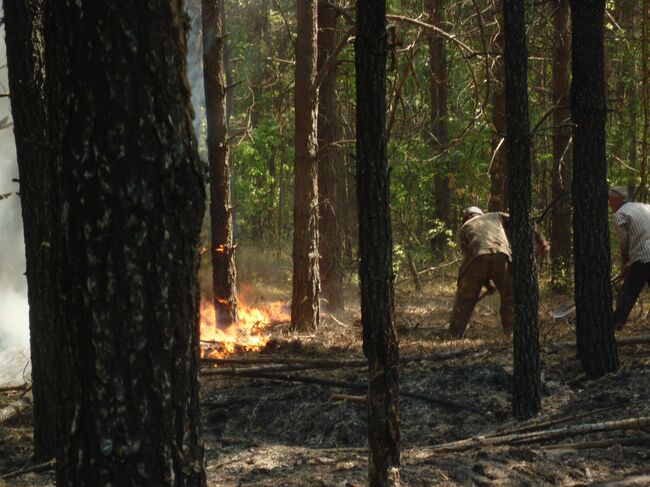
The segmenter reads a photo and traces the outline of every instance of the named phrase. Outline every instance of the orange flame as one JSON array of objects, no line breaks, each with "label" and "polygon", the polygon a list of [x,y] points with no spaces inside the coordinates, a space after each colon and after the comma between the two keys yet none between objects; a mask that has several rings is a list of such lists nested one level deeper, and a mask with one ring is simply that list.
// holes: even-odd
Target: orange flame
[{"label": "orange flame", "polygon": [[221,253],[225,252],[225,246],[222,244],[220,245],[213,250],[217,253]]},{"label": "orange flame", "polygon": [[206,300],[202,301],[200,311],[200,336],[202,343],[201,357],[222,358],[244,351],[257,351],[262,349],[269,340],[269,333],[271,325],[290,321],[290,315],[287,311],[285,303],[279,302],[266,304],[255,307],[247,306],[240,297],[238,304],[238,311],[239,321],[224,329],[217,326],[214,307],[212,303]]}]

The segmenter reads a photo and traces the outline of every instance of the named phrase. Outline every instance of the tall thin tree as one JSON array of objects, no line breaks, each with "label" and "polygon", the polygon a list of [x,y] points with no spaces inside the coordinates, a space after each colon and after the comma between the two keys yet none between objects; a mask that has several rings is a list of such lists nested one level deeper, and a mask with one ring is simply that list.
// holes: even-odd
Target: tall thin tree
[{"label": "tall thin tree", "polygon": [[[491,100],[492,118],[494,133],[492,139],[491,161],[489,166],[490,192],[488,207],[489,211],[507,211],[509,207],[508,197],[509,193],[508,187],[507,148],[507,141],[505,137],[507,129],[505,91],[505,73],[503,56],[497,54],[492,70],[493,76],[493,88]],[[503,53],[503,29],[502,6],[504,0],[494,0],[493,4],[495,32],[492,43],[492,49],[497,53]]]},{"label": "tall thin tree", "polygon": [[513,412],[518,419],[526,419],[538,413],[541,408],[541,389],[539,355],[538,318],[538,290],[534,266],[533,239],[533,224],[530,214],[532,185],[531,180],[531,138],[528,108],[526,27],[524,0],[503,0],[505,39],[504,61],[506,89],[507,131],[507,163],[509,170],[511,221],[511,236],[513,259],[513,284],[515,307]]},{"label": "tall thin tree", "polygon": [[604,22],[605,0],[571,0],[572,58],[571,108],[573,128],[573,174],[572,187],[575,276],[576,324],[578,355],[588,376],[598,377],[617,369],[619,364],[614,332],[610,278],[611,271],[607,195],[607,166],[605,152],[606,97],[604,74]]},{"label": "tall thin tree", "polygon": [[386,151],[386,68],[387,40],[385,18],[386,7],[385,0],[358,0],[356,12],[356,29],[355,52],[357,113],[356,122],[357,189],[359,208],[359,268],[363,338],[363,348],[369,364],[368,414],[369,454],[369,485],[373,487],[398,486],[400,461],[398,344],[395,326],[392,255],[392,239],[389,202],[389,175]]},{"label": "tall thin tree", "polygon": [[[447,148],[448,142],[448,90],[447,59],[444,38],[433,31],[429,31],[429,78],[431,129],[431,140],[434,154],[440,154]],[[443,155],[439,160],[434,180],[435,218],[444,225],[444,229],[451,229],[451,201],[450,174],[447,155]],[[445,0],[429,0],[429,20],[432,25],[443,28]],[[447,247],[447,241],[445,232],[440,232],[432,242],[434,251],[441,252]]]},{"label": "tall thin tree", "polygon": [[571,153],[568,148],[571,138],[570,115],[570,29],[569,0],[555,0],[549,5],[553,10],[553,31],[554,47],[552,77],[552,93],[554,106],[553,119],[553,153],[552,194],[555,204],[551,212],[551,228],[550,232],[551,246],[552,284],[555,289],[567,289],[570,272],[571,254],[571,235],[567,230],[571,225],[570,199],[566,193],[570,190],[571,166]]},{"label": "tall thin tree", "polygon": [[224,0],[202,0],[203,67],[207,129],[207,143],[210,174],[210,210],[213,302],[218,326],[226,327],[237,321],[237,303],[235,253],[231,197],[231,184],[229,158],[229,150],[227,140],[227,87],[225,83],[224,64],[224,48],[225,38],[222,21],[222,6]]},{"label": "tall thin tree", "polygon": [[186,76],[185,15],[182,2],[132,2],[125,4],[65,0],[47,2],[46,53],[49,122],[53,130],[49,153],[61,166],[59,185],[60,203],[56,220],[63,234],[62,299],[65,326],[61,326],[62,354],[71,370],[60,396],[60,441],[57,457],[57,486],[94,486],[98,485],[199,486],[206,485],[198,390],[199,343],[198,334],[198,255],[199,233],[205,208],[204,166],[200,161],[192,126],[189,88]]},{"label": "tall thin tree", "polygon": [[47,118],[45,108],[45,86],[43,50],[43,13],[41,0],[6,0],[4,4],[8,73],[19,175],[25,246],[29,309],[34,431],[34,456],[36,461],[44,461],[56,455],[56,374],[65,372],[57,364],[56,354],[59,342],[57,331],[59,294],[57,253],[56,249],[58,225],[55,212],[57,193],[55,189],[55,168],[48,163]]},{"label": "tall thin tree", "polygon": [[[337,108],[336,88],[337,80],[337,63],[333,62],[330,66],[320,85],[319,92],[318,125],[318,180],[319,202],[319,248],[320,260],[319,265],[323,299],[327,302],[327,308],[332,312],[344,307],[343,285],[344,273],[342,258],[342,234],[338,211],[340,204],[338,200],[340,193],[338,186],[345,183],[341,179],[343,172],[343,163],[341,151],[335,146],[340,124]],[[335,7],[325,0],[318,0],[318,70],[326,69],[326,61],[336,53],[336,28],[338,13]]]},{"label": "tall thin tree", "polygon": [[307,330],[319,326],[319,307],[320,285],[318,249],[318,207],[317,162],[316,157],[317,137],[318,94],[315,84],[317,61],[317,0],[296,0],[297,22],[295,82],[294,102],[295,106],[295,140],[294,189],[293,280],[291,315],[291,327],[296,330]]}]

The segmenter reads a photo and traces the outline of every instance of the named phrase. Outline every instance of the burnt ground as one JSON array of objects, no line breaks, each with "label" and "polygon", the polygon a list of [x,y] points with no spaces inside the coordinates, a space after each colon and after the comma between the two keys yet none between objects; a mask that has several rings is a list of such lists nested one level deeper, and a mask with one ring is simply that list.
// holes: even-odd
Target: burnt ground
[{"label": "burnt ground", "polygon": [[[511,415],[512,359],[511,341],[500,334],[498,319],[498,296],[493,296],[478,305],[465,340],[447,341],[443,331],[453,299],[452,279],[446,279],[446,287],[432,287],[417,293],[398,287],[396,301],[401,356],[458,350],[489,349],[447,360],[409,362],[400,368],[401,391],[425,395],[419,398],[402,397],[400,407],[403,486],[515,486],[650,485],[650,426],[493,446],[481,445],[462,451],[435,451],[434,445],[498,431],[509,431],[521,426]],[[214,486],[351,486],[367,484],[366,413],[362,402],[332,398],[337,393],[360,395],[363,391],[305,383],[221,376],[202,378],[202,398],[208,484]],[[543,376],[543,413],[524,425],[540,424],[537,429],[563,428],[567,426],[650,416],[650,344],[620,346],[621,370],[594,381],[586,378],[572,348],[553,346],[554,342],[571,340],[574,334],[571,322],[552,322],[548,312],[562,298],[544,295],[540,309]],[[291,335],[283,325],[274,330],[273,339],[263,352],[240,357],[285,359],[298,357],[324,360],[362,358],[359,318],[354,310],[335,316],[325,316],[320,330],[313,334]],[[0,475],[21,468],[31,460],[31,432],[29,411],[0,427]],[[366,381],[364,368],[342,367],[334,369],[293,370],[288,375],[352,383]],[[644,294],[622,336],[637,336],[650,333],[648,314],[650,295]],[[54,485],[52,472],[26,474],[6,485],[27,486]],[[0,408],[16,398],[16,393],[1,393]],[[552,418],[560,421],[552,427],[540,425]]]}]

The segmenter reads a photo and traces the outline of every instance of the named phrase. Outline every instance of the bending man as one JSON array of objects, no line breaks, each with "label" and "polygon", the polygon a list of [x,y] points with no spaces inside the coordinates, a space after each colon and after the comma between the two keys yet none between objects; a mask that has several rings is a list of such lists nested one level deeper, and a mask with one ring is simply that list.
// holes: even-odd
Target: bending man
[{"label": "bending man", "polygon": [[[460,230],[460,247],[463,258],[459,271],[455,301],[450,320],[449,330],[452,336],[459,338],[463,336],[484,285],[488,287],[488,293],[494,292],[495,285],[501,296],[500,314],[503,330],[506,335],[512,334],[514,325],[514,304],[512,290],[512,277],[511,273],[512,257],[508,236],[511,217],[505,213],[483,213],[479,207],[470,207],[465,210],[463,224]],[[545,254],[549,249],[549,244],[536,227],[535,236],[538,254]]]},{"label": "bending man", "polygon": [[609,188],[608,195],[609,206],[614,213],[613,217],[618,236],[621,260],[621,274],[624,280],[622,287],[617,297],[616,308],[614,315],[614,322],[617,329],[621,330],[637,300],[640,293],[646,283],[650,284],[650,205],[628,201],[627,191],[621,187]]}]

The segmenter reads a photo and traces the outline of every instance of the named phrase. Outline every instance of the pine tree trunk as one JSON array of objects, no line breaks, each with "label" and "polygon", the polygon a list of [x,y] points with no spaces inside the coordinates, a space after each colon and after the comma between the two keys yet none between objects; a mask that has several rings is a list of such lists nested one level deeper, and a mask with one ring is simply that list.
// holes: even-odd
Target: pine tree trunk
[{"label": "pine tree trunk", "polygon": [[[333,145],[337,140],[340,125],[336,98],[337,68],[335,63],[323,79],[319,92],[318,125],[318,179],[319,201],[319,229],[320,239],[319,246],[320,260],[319,264],[323,297],[330,312],[342,309],[344,305],[343,286],[344,272],[342,262],[342,233],[337,210],[341,205],[338,201],[339,192],[338,187],[342,183],[341,178],[343,171],[340,149]],[[320,70],[327,59],[336,49],[336,27],[337,11],[324,0],[318,0],[318,69]]]},{"label": "pine tree trunk", "polygon": [[[448,144],[448,135],[447,118],[448,114],[447,101],[447,67],[444,38],[430,31],[429,36],[429,80],[431,111],[431,140],[434,154],[441,154],[446,148]],[[447,237],[444,230],[451,228],[451,195],[448,159],[448,154],[438,160],[434,181],[435,219],[444,224],[444,228],[442,232],[436,235],[432,241],[433,250],[437,253],[443,252],[447,246]],[[429,20],[431,24],[443,28],[445,0],[429,0]]]},{"label": "pine tree trunk", "polygon": [[649,147],[648,138],[650,135],[650,78],[650,51],[649,47],[650,41],[650,0],[642,0],[641,5],[642,10],[641,41],[641,100],[643,123],[643,133],[641,141],[641,156],[639,176],[640,181],[636,197],[637,200],[645,203],[647,199],[648,187],[647,189]]},{"label": "pine tree trunk", "polygon": [[605,96],[603,30],[604,0],[571,0],[572,41],[572,69],[571,106],[573,127],[573,167],[572,198],[574,210],[573,221],[575,267],[575,290],[577,341],[578,355],[588,376],[598,377],[617,369],[619,364],[614,332],[610,278],[611,269],[607,198],[607,167],[605,153],[606,100]]},{"label": "pine tree trunk", "polygon": [[399,355],[394,316],[394,307],[391,228],[389,204],[389,182],[386,149],[386,66],[387,40],[385,24],[385,0],[358,0],[356,14],[357,21],[355,47],[357,114],[357,188],[359,207],[359,239],[361,308],[363,335],[363,348],[369,364],[368,423],[370,457],[369,462],[369,485],[373,487],[398,486],[400,458],[399,445],[399,384],[398,363]]},{"label": "pine tree trunk", "polygon": [[213,300],[217,326],[226,327],[237,321],[237,305],[235,252],[233,232],[229,155],[227,140],[226,92],[223,57],[225,37],[222,27],[221,6],[224,0],[202,0],[203,63],[207,129],[207,143],[210,173],[210,203],[211,245],[213,288]]},{"label": "pine tree trunk", "polygon": [[198,307],[199,290],[197,278],[199,233],[205,208],[204,165],[200,162],[192,126],[189,89],[186,76],[185,16],[180,2],[133,3],[127,8],[99,2],[64,1],[50,2],[46,33],[47,53],[48,113],[52,115],[52,157],[62,164],[58,189],[61,201],[56,221],[63,233],[62,298],[64,309],[61,355],[71,366],[67,384],[60,389],[61,429],[57,477],[57,486],[137,485],[156,486],[205,486],[205,476],[197,377],[199,364]]},{"label": "pine tree trunk", "polygon": [[[492,140],[491,161],[489,173],[490,179],[490,194],[488,205],[488,211],[509,211],[508,191],[507,141],[503,139],[507,131],[505,88],[505,70],[502,56],[495,58],[493,71],[495,76],[493,82],[492,103],[492,122],[494,126],[495,133]],[[503,52],[503,20],[501,15],[502,9],[497,7],[495,14],[497,33],[494,38],[492,50],[496,52]],[[495,4],[501,7],[503,0],[496,0]]]},{"label": "pine tree trunk", "polygon": [[39,463],[54,457],[56,453],[56,385],[57,373],[65,373],[57,364],[58,337],[56,331],[58,326],[59,278],[56,246],[57,242],[55,168],[49,164],[46,149],[48,145],[46,116],[42,35],[43,31],[42,4],[40,0],[23,1],[5,0],[4,7],[9,84],[19,175],[26,258],[26,274],[28,286],[34,429],[34,459]]},{"label": "pine tree trunk", "polygon": [[531,140],[528,107],[527,76],[527,52],[525,32],[525,15],[524,0],[504,0],[505,51],[504,55],[508,128],[507,135],[507,164],[509,171],[512,233],[511,237],[513,258],[513,286],[515,306],[513,413],[519,419],[527,419],[537,414],[541,408],[541,389],[538,326],[538,290],[534,267],[533,224],[530,214],[532,189],[530,169],[531,165]]},{"label": "pine tree trunk", "polygon": [[294,199],[293,266],[293,286],[291,312],[291,327],[295,330],[309,330],[319,327],[319,306],[320,284],[318,254],[318,199],[316,151],[317,147],[317,128],[318,94],[314,88],[317,60],[317,0],[298,0],[297,5],[297,22],[295,85],[295,128]]},{"label": "pine tree trunk", "polygon": [[553,156],[552,201],[558,201],[551,211],[551,229],[550,233],[551,247],[552,285],[556,290],[565,290],[568,286],[570,274],[571,252],[571,234],[567,231],[571,226],[570,199],[565,195],[570,189],[571,169],[571,154],[569,147],[571,137],[569,97],[570,87],[570,61],[569,0],[555,0],[551,5],[553,12],[554,38],[553,79],[552,83],[553,103],[556,108],[553,114]]}]

